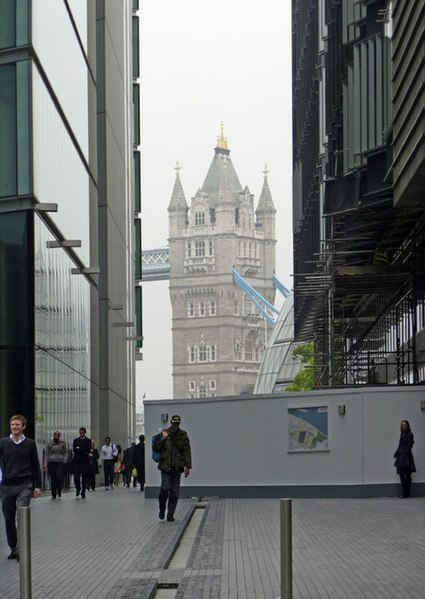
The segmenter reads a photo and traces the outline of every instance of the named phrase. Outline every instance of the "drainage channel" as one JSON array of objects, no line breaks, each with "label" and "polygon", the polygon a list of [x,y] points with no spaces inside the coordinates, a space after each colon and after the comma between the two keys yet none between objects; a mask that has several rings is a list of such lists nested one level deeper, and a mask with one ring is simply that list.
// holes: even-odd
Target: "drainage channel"
[{"label": "drainage channel", "polygon": [[[186,566],[192,548],[200,527],[204,513],[205,505],[200,504],[196,506],[194,511],[175,552],[166,570],[163,571],[164,575],[162,580],[158,584],[157,589],[152,599],[173,599],[176,595],[178,587],[178,580],[179,576]],[[173,577],[173,571],[175,571],[176,576]]]}]

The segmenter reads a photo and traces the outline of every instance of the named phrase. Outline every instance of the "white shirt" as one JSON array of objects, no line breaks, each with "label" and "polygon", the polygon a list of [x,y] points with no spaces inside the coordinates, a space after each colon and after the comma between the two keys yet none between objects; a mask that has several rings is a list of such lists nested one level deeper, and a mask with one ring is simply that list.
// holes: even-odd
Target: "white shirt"
[{"label": "white shirt", "polygon": [[13,435],[14,434],[10,434],[9,436],[10,440],[16,444],[18,444],[22,443],[25,439],[26,438],[24,434],[22,434],[22,435],[18,441],[16,441]]},{"label": "white shirt", "polygon": [[118,455],[118,453],[117,449],[115,445],[111,443],[112,444],[106,445],[106,444],[102,446],[99,457],[102,462],[105,460],[109,460],[113,459],[113,457]]}]

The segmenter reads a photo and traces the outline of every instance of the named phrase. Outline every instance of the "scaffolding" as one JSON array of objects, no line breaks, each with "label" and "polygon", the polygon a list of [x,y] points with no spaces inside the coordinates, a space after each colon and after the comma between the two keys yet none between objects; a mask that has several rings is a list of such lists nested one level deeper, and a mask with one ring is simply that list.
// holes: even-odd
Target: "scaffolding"
[{"label": "scaffolding", "polygon": [[387,206],[368,208],[331,218],[330,238],[322,242],[322,250],[318,256],[314,274],[302,274],[297,286],[299,297],[308,305],[311,316],[301,327],[301,337],[315,339],[315,386],[323,387],[365,384],[424,384],[425,380],[425,216],[423,208],[398,209]]}]

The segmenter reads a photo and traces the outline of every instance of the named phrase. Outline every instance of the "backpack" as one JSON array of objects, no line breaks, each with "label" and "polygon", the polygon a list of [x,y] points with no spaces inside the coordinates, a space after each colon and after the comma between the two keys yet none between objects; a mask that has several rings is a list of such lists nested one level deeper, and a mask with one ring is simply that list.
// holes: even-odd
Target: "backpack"
[{"label": "backpack", "polygon": [[152,457],[153,461],[157,462],[157,464],[160,460],[160,453],[155,447],[156,440],[160,437],[161,433],[159,433],[152,436]]}]

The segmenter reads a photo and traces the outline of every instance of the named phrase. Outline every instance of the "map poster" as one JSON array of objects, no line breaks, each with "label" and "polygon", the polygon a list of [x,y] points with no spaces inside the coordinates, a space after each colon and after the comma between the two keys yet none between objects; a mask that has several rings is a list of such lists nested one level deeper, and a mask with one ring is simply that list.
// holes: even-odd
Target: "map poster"
[{"label": "map poster", "polygon": [[294,408],[288,409],[288,447],[289,451],[321,451],[329,449],[328,442],[328,410],[327,406],[316,407]]}]

